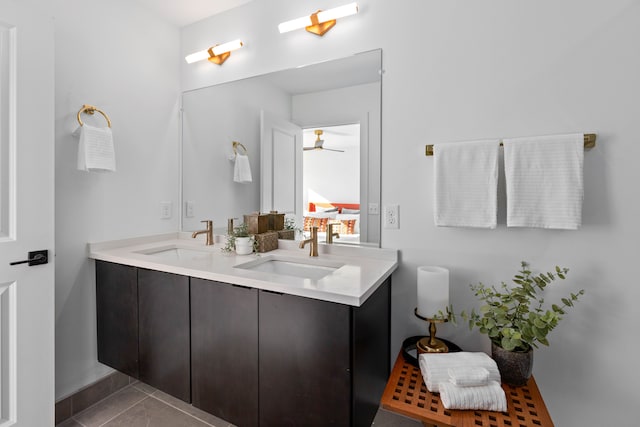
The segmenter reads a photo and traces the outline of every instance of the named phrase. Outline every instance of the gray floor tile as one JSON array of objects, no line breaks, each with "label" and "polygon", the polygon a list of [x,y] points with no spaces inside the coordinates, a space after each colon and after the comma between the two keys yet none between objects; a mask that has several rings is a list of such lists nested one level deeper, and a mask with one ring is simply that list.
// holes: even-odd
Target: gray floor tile
[{"label": "gray floor tile", "polygon": [[74,416],[75,419],[86,427],[98,427],[125,411],[149,396],[137,389],[131,386],[126,387],[82,412]]},{"label": "gray floor tile", "polygon": [[145,393],[150,395],[157,391],[155,388],[142,382],[136,380],[132,385],[132,386]]},{"label": "gray floor tile", "polygon": [[217,417],[201,410],[161,391],[157,391],[151,396],[176,408],[196,417],[201,420],[215,427],[228,427],[233,425]]},{"label": "gray floor tile", "polygon": [[414,420],[404,416],[380,408],[377,413],[371,426],[382,427],[420,427],[423,425],[420,421]]},{"label": "gray floor tile", "polygon": [[84,427],[84,426],[73,419],[71,418],[68,419],[56,425],[56,427]]},{"label": "gray floor tile", "polygon": [[146,427],[150,426],[157,427],[210,427],[209,425],[183,412],[152,397],[148,397],[114,419],[103,425],[103,427]]}]

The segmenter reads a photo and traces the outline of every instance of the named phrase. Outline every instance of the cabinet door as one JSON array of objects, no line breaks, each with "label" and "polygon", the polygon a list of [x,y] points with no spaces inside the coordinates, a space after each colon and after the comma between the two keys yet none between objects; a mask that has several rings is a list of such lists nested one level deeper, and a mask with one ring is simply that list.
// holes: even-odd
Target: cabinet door
[{"label": "cabinet door", "polygon": [[353,384],[354,404],[353,427],[370,426],[378,410],[389,374],[390,362],[390,286],[391,278],[388,278],[367,300],[363,305],[352,309],[353,347],[352,351],[353,363]]},{"label": "cabinet door", "polygon": [[190,402],[190,384],[189,281],[189,277],[162,272],[139,269],[138,274],[139,336],[139,368],[140,380],[186,402]]},{"label": "cabinet door", "polygon": [[249,427],[258,425],[258,297],[257,290],[201,279],[191,278],[192,386],[192,402],[194,406],[239,426]]},{"label": "cabinet door", "polygon": [[96,296],[98,361],[135,378],[138,378],[138,317],[137,294],[137,272],[135,267],[126,266],[103,261],[96,261]]},{"label": "cabinet door", "polygon": [[336,425],[345,426],[350,424],[351,393],[350,378],[350,306],[293,296],[259,291],[259,353],[260,423],[261,427],[274,426],[323,426]]}]

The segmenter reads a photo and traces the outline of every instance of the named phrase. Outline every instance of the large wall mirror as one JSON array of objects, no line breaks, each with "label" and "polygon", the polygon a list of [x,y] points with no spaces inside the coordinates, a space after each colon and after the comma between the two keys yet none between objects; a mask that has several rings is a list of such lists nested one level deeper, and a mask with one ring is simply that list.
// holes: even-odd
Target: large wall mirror
[{"label": "large wall mirror", "polygon": [[[319,226],[321,237],[327,222],[339,223],[341,234],[338,243],[380,246],[381,95],[382,52],[378,49],[324,62],[271,73],[185,92],[182,97],[182,230],[191,231],[202,228],[200,221],[212,218],[216,232],[225,233],[228,218],[238,218],[241,223],[244,214],[259,211],[266,212],[275,210],[295,219],[297,227]],[[251,182],[235,181],[236,153],[243,156],[246,152],[249,161]],[[233,140],[241,144],[234,153]]]}]

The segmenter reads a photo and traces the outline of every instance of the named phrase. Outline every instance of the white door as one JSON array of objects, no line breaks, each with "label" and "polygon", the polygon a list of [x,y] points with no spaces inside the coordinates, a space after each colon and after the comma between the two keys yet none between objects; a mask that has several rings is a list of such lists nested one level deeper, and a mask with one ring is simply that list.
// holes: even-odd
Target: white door
[{"label": "white door", "polygon": [[260,208],[261,212],[277,211],[295,215],[298,226],[302,225],[303,204],[302,199],[302,170],[303,136],[302,129],[296,125],[265,111],[261,111],[261,199]]},{"label": "white door", "polygon": [[[54,272],[52,251],[54,244],[54,62],[53,22],[50,17],[41,16],[41,10],[28,1],[2,0],[0,4],[0,427],[45,427],[54,425]],[[10,266],[10,262],[26,260],[29,251],[48,250],[49,263],[30,266],[27,262]]]}]

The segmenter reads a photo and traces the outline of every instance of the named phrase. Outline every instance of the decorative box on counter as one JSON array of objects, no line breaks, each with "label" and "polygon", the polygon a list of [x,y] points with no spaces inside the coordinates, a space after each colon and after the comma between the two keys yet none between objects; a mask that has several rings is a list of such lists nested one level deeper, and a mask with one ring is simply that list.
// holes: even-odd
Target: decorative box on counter
[{"label": "decorative box on counter", "polygon": [[285,215],[284,213],[279,213],[276,211],[271,211],[269,214],[269,230],[271,230],[278,231],[283,229],[284,227]]},{"label": "decorative box on counter", "polygon": [[277,231],[279,239],[291,240],[295,240],[295,230],[293,229],[288,229],[284,230],[279,230]]},{"label": "decorative box on counter", "polygon": [[261,214],[257,212],[248,215],[244,215],[244,221],[247,225],[247,229],[249,234],[253,234],[258,235],[267,232],[269,228],[269,214]]},{"label": "decorative box on counter", "polygon": [[277,231],[270,231],[262,233],[255,235],[257,249],[256,250],[261,253],[270,251],[278,248],[278,238],[279,236]]}]

